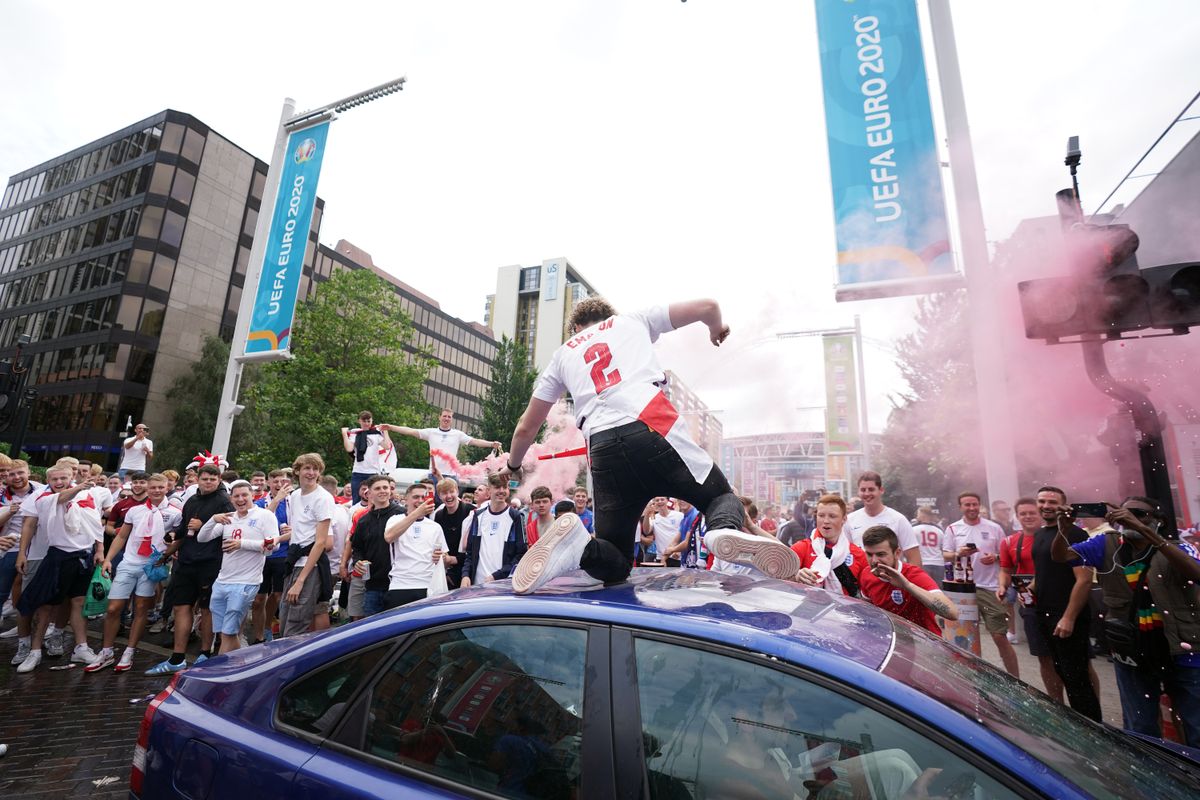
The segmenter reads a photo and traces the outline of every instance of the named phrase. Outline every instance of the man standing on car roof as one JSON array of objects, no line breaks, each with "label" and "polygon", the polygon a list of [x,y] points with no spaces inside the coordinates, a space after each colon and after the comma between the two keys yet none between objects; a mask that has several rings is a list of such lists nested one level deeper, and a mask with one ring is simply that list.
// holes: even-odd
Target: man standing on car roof
[{"label": "man standing on car roof", "polygon": [[712,457],[689,438],[686,423],[662,391],[667,379],[651,347],[661,334],[695,323],[706,325],[712,345],[719,346],[730,335],[716,300],[694,300],[621,315],[603,298],[589,297],[576,305],[569,320],[573,335],[556,351],[538,379],[528,406],[514,432],[508,463],[501,477],[519,477],[525,454],[556,400],[569,391],[573,399],[578,423],[587,441],[596,512],[595,538],[590,537],[575,515],[563,515],[522,560],[513,575],[513,588],[519,593],[531,592],[555,576],[579,568],[605,583],[624,581],[633,567],[633,532],[646,505],[655,496],[680,497],[701,509],[709,523],[706,546],[721,559],[750,563],[773,577],[794,577],[800,565],[794,553],[775,539],[741,533],[745,511]]}]

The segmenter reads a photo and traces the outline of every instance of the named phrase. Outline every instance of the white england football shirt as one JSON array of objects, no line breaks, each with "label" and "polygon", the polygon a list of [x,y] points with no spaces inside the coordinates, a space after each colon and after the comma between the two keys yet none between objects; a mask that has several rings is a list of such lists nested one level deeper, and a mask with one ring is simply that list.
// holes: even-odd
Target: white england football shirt
[{"label": "white england football shirt", "polygon": [[934,525],[921,523],[913,526],[913,531],[917,535],[921,554],[922,564],[929,566],[943,566],[945,561],[943,554],[943,549],[953,549],[949,546],[944,546],[947,538],[943,530]]},{"label": "white england football shirt", "polygon": [[38,523],[31,541],[27,555],[27,561],[39,561],[44,558],[48,550],[48,521],[43,522],[37,501],[43,497],[55,495],[53,491],[46,486],[41,491],[35,494],[30,494],[22,503],[22,516],[37,519]]},{"label": "white england football shirt", "polygon": [[655,543],[656,553],[661,557],[666,550],[679,542],[680,534],[680,524],[683,518],[683,514],[677,510],[671,510],[665,515],[655,513],[651,519]]},{"label": "white england football shirt", "polygon": [[14,504],[18,507],[0,533],[0,537],[11,537],[19,542],[24,519],[29,510],[25,502],[40,495],[45,487],[41,484],[30,481],[25,494],[15,494],[6,488],[3,493],[3,501],[0,505],[6,506]]},{"label": "white england football shirt", "polygon": [[457,474],[457,470],[450,460],[438,453],[443,453],[457,461],[458,449],[463,445],[469,443],[472,437],[468,434],[461,430],[453,428],[446,430],[438,428],[426,428],[418,431],[420,438],[427,441],[435,464],[438,470],[442,475]]},{"label": "white england football shirt", "polygon": [[[977,524],[971,526],[962,519],[949,525],[947,529],[947,544],[953,544],[946,549],[956,551],[969,543],[976,545],[976,551],[972,559],[974,582],[978,588],[994,590],[998,588],[999,562],[1000,545],[1006,535],[1001,527],[991,520],[980,518]],[[993,555],[997,558],[990,564],[981,564],[980,557],[987,554]]]},{"label": "white england football shirt", "polygon": [[568,339],[555,353],[535,384],[533,397],[552,403],[569,391],[574,402],[576,418],[585,435],[641,419],[649,404],[655,400],[666,377],[656,358],[652,345],[661,334],[673,330],[667,306],[658,306],[647,310],[617,315],[591,326]]},{"label": "white england football shirt", "polygon": [[[306,547],[315,542],[318,522],[332,519],[336,504],[329,492],[319,486],[307,494],[298,488],[291,493],[289,500],[289,517],[291,528],[290,544]],[[295,566],[305,566],[306,557],[297,561]]]},{"label": "white england football shirt", "polygon": [[919,546],[919,541],[909,521],[904,515],[892,508],[885,506],[877,516],[870,516],[864,507],[848,514],[844,529],[850,533],[853,544],[861,548],[865,531],[871,527],[878,525],[886,526],[896,534],[901,552]]},{"label": "white england football shirt", "polygon": [[474,575],[469,576],[474,584],[481,584],[487,576],[491,575],[503,568],[503,550],[512,528],[513,520],[507,508],[503,509],[498,513],[492,512],[489,506],[475,510],[480,538],[480,545]]},{"label": "white england football shirt", "polygon": [[[436,550],[448,551],[441,526],[426,517],[416,521],[397,539],[390,544],[391,568],[389,575],[389,589],[425,589],[429,587],[435,569],[445,569],[442,565],[433,563],[432,556]],[[389,522],[388,529],[400,523],[403,517],[395,516]]]},{"label": "white england football shirt", "polygon": [[198,541],[203,542],[218,538],[225,540],[237,540],[243,543],[242,548],[229,552],[222,552],[221,569],[216,580],[221,583],[240,585],[261,583],[266,553],[263,548],[264,540],[278,538],[278,524],[275,514],[257,506],[251,506],[244,516],[234,512],[230,513],[230,522],[225,525],[210,519],[201,529],[197,536]]},{"label": "white england football shirt", "polygon": [[161,555],[166,549],[164,538],[166,530],[173,530],[181,522],[181,513],[165,498],[159,506],[152,506],[149,501],[132,507],[125,512],[124,523],[130,525],[130,532],[125,545],[124,560],[131,564],[145,564],[149,559],[151,549],[156,549]]}]

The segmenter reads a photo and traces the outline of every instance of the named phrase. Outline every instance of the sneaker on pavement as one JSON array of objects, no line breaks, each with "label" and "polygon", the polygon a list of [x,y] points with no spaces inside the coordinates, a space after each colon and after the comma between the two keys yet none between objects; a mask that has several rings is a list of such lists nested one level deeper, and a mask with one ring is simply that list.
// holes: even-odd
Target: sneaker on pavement
[{"label": "sneaker on pavement", "polygon": [[0,633],[0,639],[14,638],[19,635],[18,627],[14,625],[14,626]]},{"label": "sneaker on pavement", "polygon": [[1007,639],[1011,644],[1019,644],[1020,642],[1019,636],[1014,632],[1009,632],[1005,634]]},{"label": "sneaker on pavement", "polygon": [[730,562],[752,566],[772,578],[793,579],[800,569],[799,557],[789,547],[773,538],[769,538],[727,529],[716,529],[707,531],[705,538],[705,547],[718,558]]},{"label": "sneaker on pavement", "polygon": [[186,670],[188,667],[186,660],[177,664],[172,664],[168,659],[148,669],[143,673],[146,675],[167,675],[172,674]]},{"label": "sneaker on pavement", "polygon": [[165,620],[159,619],[151,624],[148,630],[149,633],[157,634],[163,632],[166,626]]},{"label": "sneaker on pavement", "polygon": [[32,647],[28,640],[20,640],[18,644],[18,648],[16,653],[10,663],[13,665],[20,665],[28,656]]},{"label": "sneaker on pavement", "polygon": [[274,636],[272,630],[268,628],[264,630],[264,635],[263,642],[269,642],[273,641]]},{"label": "sneaker on pavement", "polygon": [[56,629],[52,630],[48,629],[44,636],[44,646],[46,655],[53,657],[61,657],[64,652],[62,641],[63,631]]},{"label": "sneaker on pavement", "polygon": [[33,671],[42,661],[42,650],[31,650],[27,656],[17,668],[16,672],[24,674]]},{"label": "sneaker on pavement", "polygon": [[516,594],[527,594],[533,592],[554,578],[579,569],[582,555],[591,537],[577,515],[568,513],[557,518],[548,531],[540,537],[535,545],[522,557],[512,575],[512,586]]},{"label": "sneaker on pavement", "polygon": [[[114,665],[115,661],[114,655],[111,649],[102,649],[95,659],[84,668],[84,672],[89,673],[95,673]],[[74,661],[74,654],[72,659]]]},{"label": "sneaker on pavement", "polygon": [[74,647],[70,660],[72,662],[89,665],[98,659],[97,653],[90,648],[87,644],[81,644]]},{"label": "sneaker on pavement", "polygon": [[115,666],[114,671],[118,673],[122,673],[130,670],[133,665],[133,659],[135,652],[133,648],[126,648],[123,653],[120,659]]},{"label": "sneaker on pavement", "polygon": [[202,653],[197,656],[192,665],[193,666],[197,666],[208,660],[208,656]]}]

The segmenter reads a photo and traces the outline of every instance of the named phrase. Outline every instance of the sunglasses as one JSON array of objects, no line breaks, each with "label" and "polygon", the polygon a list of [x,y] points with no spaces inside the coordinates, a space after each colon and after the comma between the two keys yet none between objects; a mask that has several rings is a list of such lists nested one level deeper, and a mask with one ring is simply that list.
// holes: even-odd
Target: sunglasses
[{"label": "sunglasses", "polygon": [[1126,509],[1136,517],[1140,519],[1146,519],[1154,516],[1154,512],[1150,510],[1134,507],[1130,507]]}]

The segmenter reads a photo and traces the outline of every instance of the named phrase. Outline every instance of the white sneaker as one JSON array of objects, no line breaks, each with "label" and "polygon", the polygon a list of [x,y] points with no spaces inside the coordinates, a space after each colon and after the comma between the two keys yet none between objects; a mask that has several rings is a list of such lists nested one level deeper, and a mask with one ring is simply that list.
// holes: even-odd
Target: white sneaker
[{"label": "white sneaker", "polygon": [[6,601],[4,604],[3,609],[0,613],[0,618],[5,618],[13,616],[17,613],[11,601]]},{"label": "white sneaker", "polygon": [[14,638],[18,636],[19,634],[17,625],[10,628],[0,633],[0,639]]},{"label": "white sneaker", "polygon": [[33,671],[42,661],[42,650],[31,650],[27,656],[17,668],[17,672],[23,674]]},{"label": "white sneaker", "polygon": [[527,594],[536,590],[554,578],[579,569],[580,559],[591,537],[575,513],[567,513],[556,519],[549,530],[539,538],[536,544],[522,557],[512,575],[512,586],[516,594]]},{"label": "white sneaker", "polygon": [[727,529],[716,529],[707,531],[705,538],[705,547],[717,558],[730,562],[750,565],[770,577],[782,579],[793,579],[801,568],[798,556],[788,547],[774,538],[769,538]]},{"label": "white sneaker", "polygon": [[81,663],[89,665],[96,661],[98,657],[96,653],[86,644],[81,644],[75,646],[70,659],[71,662]]},{"label": "white sneaker", "polygon": [[127,647],[124,651],[120,659],[114,669],[115,672],[120,673],[128,671],[132,668],[135,649]]},{"label": "white sneaker", "polygon": [[63,632],[57,628],[49,627],[43,637],[43,645],[47,656],[54,657],[61,657],[64,652],[62,637]]},{"label": "white sneaker", "polygon": [[18,665],[22,663],[29,654],[31,649],[31,642],[27,639],[21,639],[18,643],[18,648],[16,653],[10,663],[13,665]]},{"label": "white sneaker", "polygon": [[1014,632],[1009,632],[1005,634],[1007,639],[1011,644],[1015,645],[1020,643],[1020,639],[1018,634]]},{"label": "white sneaker", "polygon": [[[95,673],[113,665],[115,661],[114,655],[111,649],[106,648],[101,650],[94,660],[84,667],[84,672],[89,673]],[[75,660],[74,653],[71,660]]]}]

